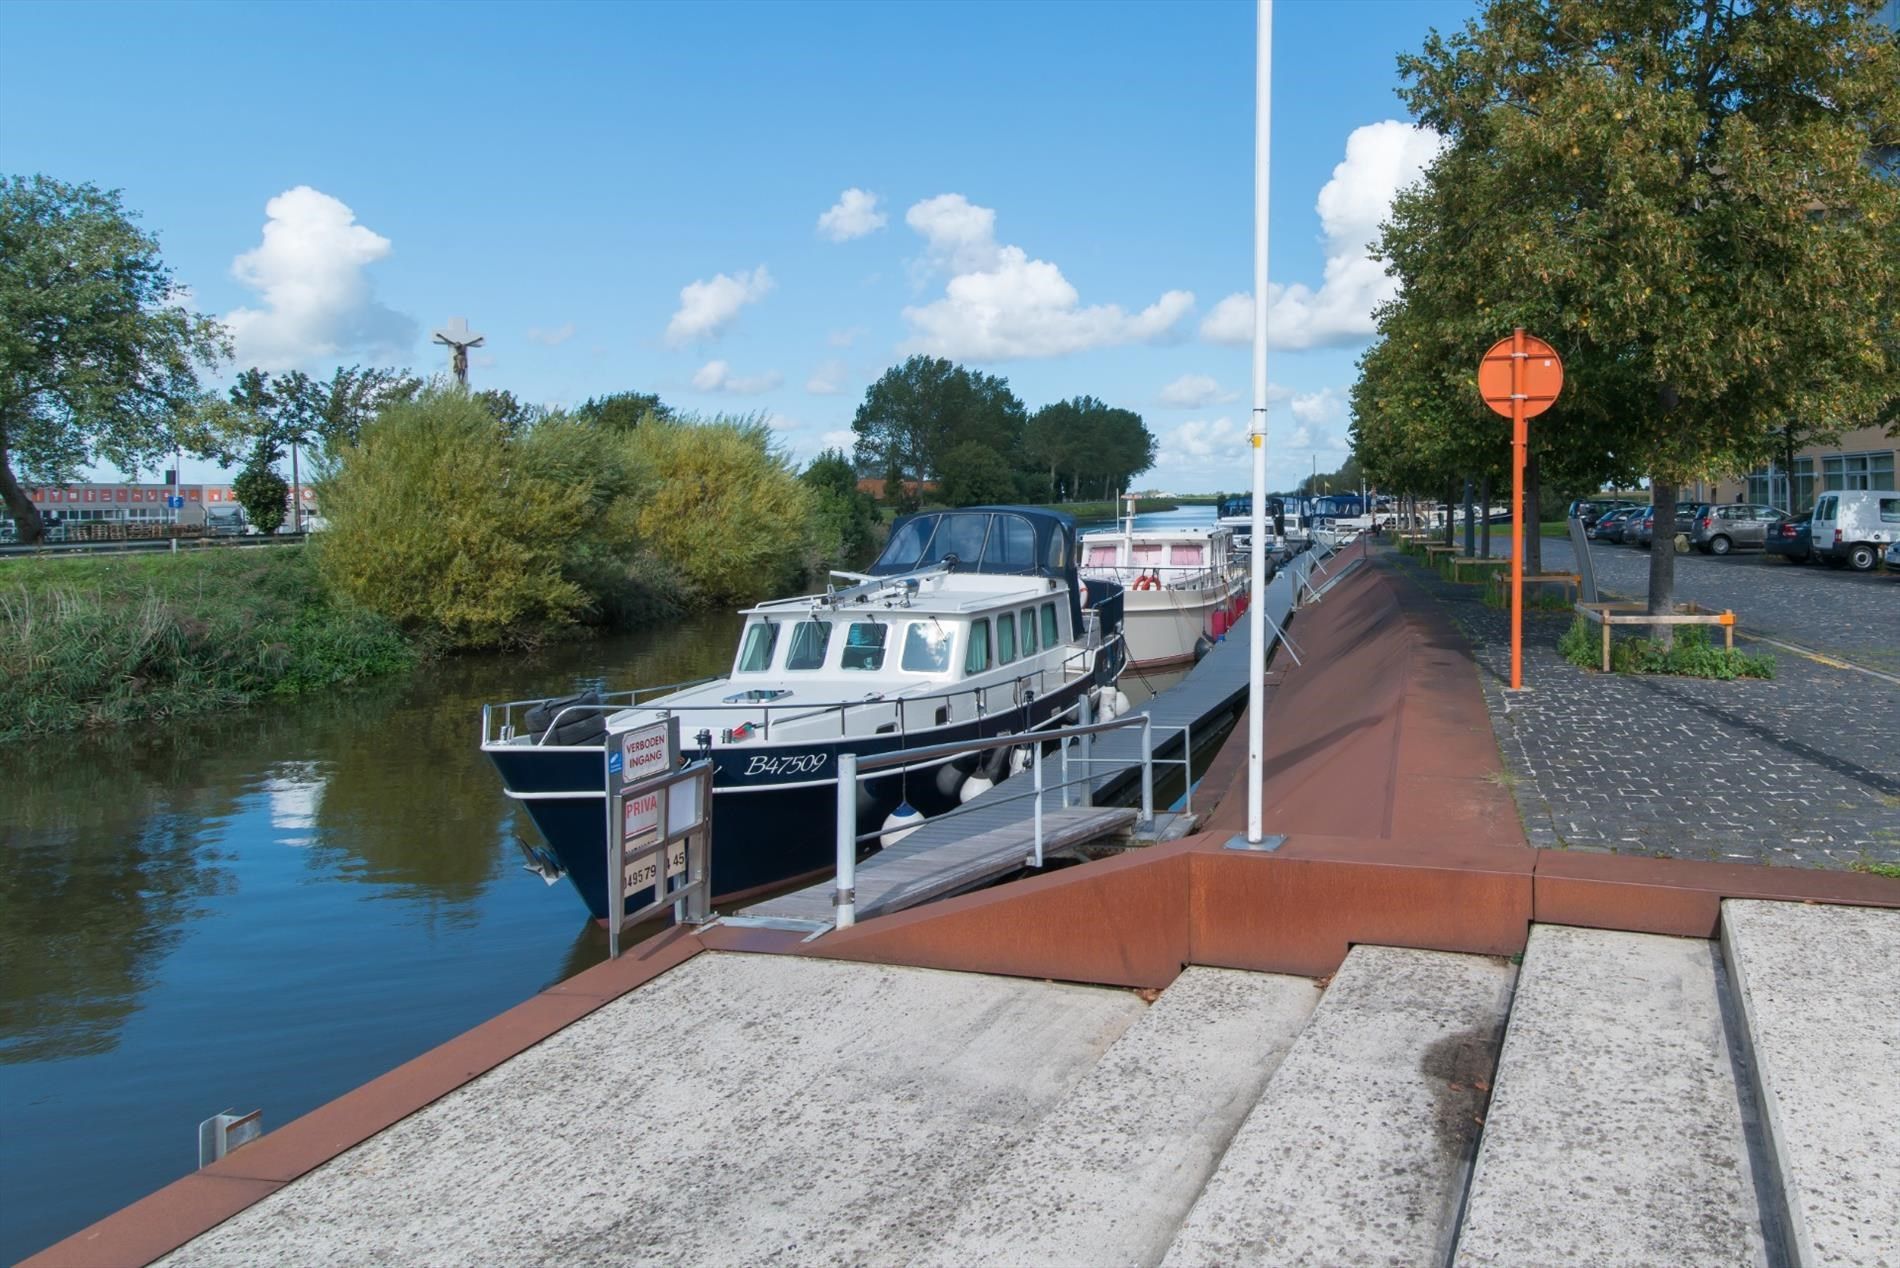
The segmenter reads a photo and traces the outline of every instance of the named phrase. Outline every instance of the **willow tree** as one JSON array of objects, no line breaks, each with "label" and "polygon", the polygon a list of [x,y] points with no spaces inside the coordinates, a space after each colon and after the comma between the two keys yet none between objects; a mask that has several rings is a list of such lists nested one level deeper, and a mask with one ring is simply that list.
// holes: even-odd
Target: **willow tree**
[{"label": "willow tree", "polygon": [[[1400,60],[1408,106],[1450,142],[1420,188],[1398,200],[1381,247],[1411,304],[1458,337],[1472,366],[1488,342],[1522,323],[1557,346],[1568,364],[1565,410],[1539,428],[1543,442],[1574,470],[1605,464],[1647,474],[1662,524],[1667,526],[1682,482],[1759,462],[1788,418],[1810,420],[1824,434],[1875,416],[1896,396],[1895,297],[1900,291],[1900,187],[1881,178],[1866,156],[1900,139],[1900,50],[1866,5],[1849,0],[1491,0],[1461,32]],[[1649,610],[1668,611],[1675,587],[1672,535],[1661,531],[1651,552]]]}]

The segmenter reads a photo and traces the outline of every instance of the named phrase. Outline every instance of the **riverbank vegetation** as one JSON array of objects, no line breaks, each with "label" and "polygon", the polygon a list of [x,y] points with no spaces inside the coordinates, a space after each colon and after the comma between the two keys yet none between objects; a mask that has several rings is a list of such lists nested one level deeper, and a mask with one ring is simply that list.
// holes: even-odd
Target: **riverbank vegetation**
[{"label": "riverbank vegetation", "polygon": [[276,695],[299,695],[410,667],[419,659],[420,649],[392,620],[327,596],[305,546],[86,559],[21,560],[0,565],[0,741],[73,728],[153,723],[174,716],[204,713]]},{"label": "riverbank vegetation", "polygon": [[[1611,645],[1611,669],[1617,673],[1651,673],[1724,680],[1743,678],[1773,679],[1777,666],[1771,653],[1752,654],[1713,646],[1706,632],[1695,625],[1680,628],[1672,641],[1666,644],[1647,638],[1616,638]],[[1559,650],[1566,660],[1584,669],[1599,670],[1601,663],[1601,650],[1596,630],[1582,617],[1577,618],[1559,641]]]}]

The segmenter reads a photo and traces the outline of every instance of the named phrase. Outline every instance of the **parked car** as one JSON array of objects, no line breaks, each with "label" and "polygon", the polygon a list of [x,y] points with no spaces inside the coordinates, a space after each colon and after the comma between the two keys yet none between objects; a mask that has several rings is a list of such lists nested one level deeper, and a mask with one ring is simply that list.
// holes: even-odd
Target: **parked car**
[{"label": "parked car", "polygon": [[1785,558],[1791,563],[1807,563],[1812,561],[1810,513],[1799,516],[1790,516],[1767,528],[1764,541],[1765,553]]},{"label": "parked car", "polygon": [[1737,503],[1733,504],[1707,504],[1698,507],[1692,516],[1687,531],[1691,544],[1705,554],[1726,555],[1737,549],[1764,548],[1769,527],[1777,526],[1789,518],[1786,512],[1767,505]]},{"label": "parked car", "polygon": [[1592,527],[1608,515],[1617,511],[1634,507],[1635,503],[1619,500],[1589,499],[1572,501],[1567,510],[1567,518],[1582,519],[1586,530]]},{"label": "parked car", "polygon": [[1595,540],[1616,543],[1622,542],[1625,529],[1631,519],[1641,512],[1642,508],[1634,506],[1608,511],[1588,526],[1586,535]]},{"label": "parked car", "polygon": [[1900,492],[1888,490],[1834,490],[1818,496],[1812,515],[1811,535],[1814,554],[1833,567],[1849,566],[1857,571],[1870,571],[1880,560],[1884,546],[1900,538]]},{"label": "parked car", "polygon": [[1624,544],[1646,549],[1652,544],[1654,524],[1654,508],[1643,508],[1625,524],[1621,540]]},{"label": "parked car", "polygon": [[1884,553],[1884,560],[1888,569],[1894,571],[1900,571],[1900,539],[1889,543]]}]

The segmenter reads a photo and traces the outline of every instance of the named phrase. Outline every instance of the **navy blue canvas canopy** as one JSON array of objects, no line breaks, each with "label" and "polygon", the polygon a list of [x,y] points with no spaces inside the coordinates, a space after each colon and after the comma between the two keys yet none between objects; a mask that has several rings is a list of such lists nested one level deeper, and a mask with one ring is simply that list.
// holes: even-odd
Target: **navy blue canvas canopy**
[{"label": "navy blue canvas canopy", "polygon": [[1071,596],[1074,628],[1081,629],[1074,519],[1068,514],[1043,508],[1020,506],[986,506],[916,513],[894,521],[884,550],[868,572],[874,576],[902,574],[949,563],[955,571],[991,574],[1049,576],[1065,582]]}]

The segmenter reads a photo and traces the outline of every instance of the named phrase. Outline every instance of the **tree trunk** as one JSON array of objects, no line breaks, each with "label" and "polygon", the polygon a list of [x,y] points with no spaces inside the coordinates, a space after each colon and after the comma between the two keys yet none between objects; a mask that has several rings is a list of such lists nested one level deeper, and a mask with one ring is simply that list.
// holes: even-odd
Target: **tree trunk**
[{"label": "tree trunk", "polygon": [[1525,549],[1524,572],[1529,575],[1542,573],[1541,550],[1541,481],[1536,453],[1532,451],[1527,454],[1525,481]]},{"label": "tree trunk", "polygon": [[1448,485],[1444,502],[1445,512],[1445,533],[1444,544],[1449,547],[1455,545],[1456,519],[1455,515],[1456,497],[1456,485]]},{"label": "tree trunk", "polygon": [[[1668,615],[1674,612],[1675,551],[1675,505],[1678,488],[1673,480],[1651,475],[1654,530],[1651,545],[1647,613],[1654,615]],[[1673,626],[1653,626],[1653,639],[1667,647],[1673,643]]]},{"label": "tree trunk", "polygon": [[1786,483],[1788,504],[1787,509],[1790,514],[1799,514],[1801,509],[1798,505],[1794,465],[1795,459],[1795,450],[1793,429],[1790,425],[1784,429],[1785,453],[1785,464],[1784,471]]},{"label": "tree trunk", "polygon": [[1464,554],[1468,556],[1475,554],[1475,539],[1473,513],[1473,484],[1468,476],[1463,483],[1464,549]]},{"label": "tree trunk", "polygon": [[11,470],[9,453],[4,443],[0,443],[0,498],[16,523],[19,542],[26,545],[36,545],[42,540],[44,531],[41,515]]},{"label": "tree trunk", "polygon": [[1491,503],[1491,478],[1487,475],[1482,478],[1480,486],[1480,501],[1483,507],[1483,521],[1480,534],[1481,544],[1481,556],[1488,559],[1491,554],[1491,526],[1489,510]]}]

